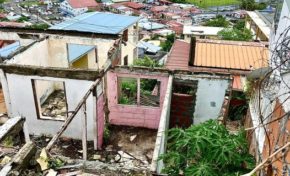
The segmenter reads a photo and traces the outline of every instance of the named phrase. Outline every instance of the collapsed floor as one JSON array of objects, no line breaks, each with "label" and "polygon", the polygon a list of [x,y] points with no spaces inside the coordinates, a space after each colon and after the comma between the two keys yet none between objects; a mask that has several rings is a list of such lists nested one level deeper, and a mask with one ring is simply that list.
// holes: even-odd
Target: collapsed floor
[{"label": "collapsed floor", "polygon": [[[148,129],[122,126],[110,126],[106,132],[105,144],[103,145],[104,150],[98,151],[94,151],[93,144],[92,142],[88,142],[88,161],[82,160],[82,141],[65,138],[59,139],[50,152],[51,158],[48,162],[50,166],[53,170],[42,171],[36,160],[39,159],[41,151],[47,144],[51,138],[43,136],[31,136],[31,140],[36,144],[37,151],[34,157],[30,160],[28,168],[23,171],[21,175],[29,175],[44,174],[51,172],[61,174],[68,174],[66,173],[78,174],[89,173],[107,175],[150,175],[149,169],[151,162],[155,145],[157,131]],[[5,151],[0,153],[0,170],[10,161],[23,145],[24,144],[13,139],[13,142],[9,141],[1,144],[1,151]]]}]

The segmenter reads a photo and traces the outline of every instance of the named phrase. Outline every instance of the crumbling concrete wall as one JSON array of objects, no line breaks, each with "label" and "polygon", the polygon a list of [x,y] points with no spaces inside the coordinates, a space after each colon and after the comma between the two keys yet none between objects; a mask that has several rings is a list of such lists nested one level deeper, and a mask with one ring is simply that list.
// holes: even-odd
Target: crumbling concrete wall
[{"label": "crumbling concrete wall", "polygon": [[0,31],[0,40],[10,40],[19,41],[21,46],[26,46],[30,44],[36,40],[30,39],[26,39],[22,38],[15,32],[4,32]]},{"label": "crumbling concrete wall", "polygon": [[[130,72],[132,73],[120,73],[111,71],[107,73],[107,85],[108,107],[110,112],[109,115],[109,120],[111,124],[132,126],[139,127],[144,127],[148,128],[157,129],[159,124],[161,112],[166,91],[167,84],[168,80],[168,76],[161,76],[157,74],[152,75],[146,74],[136,73]],[[161,82],[160,91],[160,103],[159,107],[155,107],[131,105],[124,105],[118,104],[118,77],[140,78],[155,79]]]},{"label": "crumbling concrete wall", "polygon": [[121,64],[124,65],[124,57],[127,56],[128,56],[128,65],[132,65],[135,58],[133,58],[138,56],[138,52],[137,49],[135,51],[137,53],[134,53],[134,50],[136,48],[137,48],[138,38],[138,29],[134,29],[134,27],[132,26],[128,28],[128,42],[127,40],[126,45],[124,44],[122,44],[121,60]]},{"label": "crumbling concrete wall", "polygon": [[48,41],[46,40],[42,40],[44,41],[40,41],[34,44],[28,48],[23,52],[18,54],[9,60],[8,59],[7,63],[12,64],[30,65],[41,66],[50,66],[49,63],[49,59],[48,45]]},{"label": "crumbling concrete wall", "polygon": [[[74,111],[77,105],[89,89],[93,81],[80,80],[57,78],[50,77],[30,76],[11,74],[6,73],[7,84],[8,84],[7,88],[3,89],[4,93],[5,94],[9,95],[11,106],[11,116],[22,116],[26,118],[29,131],[32,134],[39,135],[43,134],[50,135],[54,135],[59,129],[63,123],[63,121],[52,120],[38,119],[36,105],[34,99],[32,84],[32,79],[40,80],[59,81],[63,81],[65,85],[66,94],[66,98],[68,106],[68,112]],[[88,140],[93,140],[96,134],[97,134],[96,130],[97,126],[96,123],[96,119],[94,119],[94,115],[96,110],[96,106],[93,95],[90,95],[86,101],[87,113],[87,125]],[[82,130],[80,126],[82,123],[82,112],[80,111],[72,121],[65,132],[64,132],[63,136],[69,137],[77,139],[81,139],[82,135]],[[98,95],[102,94],[102,88],[98,88]],[[1,83],[5,83],[3,79],[6,79],[1,77]]]},{"label": "crumbling concrete wall", "polygon": [[50,62],[50,66],[55,67],[68,67],[68,65],[67,44],[71,44],[92,45],[96,46],[97,53],[98,57],[98,63],[95,63],[96,59],[94,54],[89,54],[89,68],[100,68],[106,63],[107,59],[107,55],[109,50],[113,45],[115,41],[116,40],[108,39],[88,38],[64,36],[58,36],[54,35],[49,37],[49,44]]}]

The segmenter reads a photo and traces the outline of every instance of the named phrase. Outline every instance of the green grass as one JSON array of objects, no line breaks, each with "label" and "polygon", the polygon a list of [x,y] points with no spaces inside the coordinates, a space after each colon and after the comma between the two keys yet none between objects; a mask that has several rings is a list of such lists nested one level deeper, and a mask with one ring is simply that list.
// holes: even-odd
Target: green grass
[{"label": "green grass", "polygon": [[186,0],[186,2],[193,4],[197,6],[205,8],[207,7],[214,6],[218,6],[233,5],[237,5],[239,4],[239,0]]}]

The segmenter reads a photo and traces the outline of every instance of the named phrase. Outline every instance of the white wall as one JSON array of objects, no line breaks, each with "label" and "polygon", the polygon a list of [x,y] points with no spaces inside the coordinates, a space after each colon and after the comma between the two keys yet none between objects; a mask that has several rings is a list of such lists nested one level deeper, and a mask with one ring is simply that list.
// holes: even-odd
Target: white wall
[{"label": "white wall", "polygon": [[15,64],[28,65],[47,66],[49,66],[49,59],[48,46],[48,42],[49,41],[45,40],[36,43],[23,52],[14,56],[14,57],[9,60],[7,60],[7,63]]},{"label": "white wall", "polygon": [[[231,82],[228,77],[211,76],[205,75],[207,76],[197,75],[199,76],[193,75],[194,76],[186,75],[175,75],[175,78],[187,80],[194,80],[198,81],[196,96],[195,108],[194,115],[194,124],[198,124],[206,121],[210,119],[216,119],[219,117],[222,106],[225,98],[225,94],[231,83]],[[211,102],[215,103],[215,107],[211,106]]]},{"label": "white wall", "polygon": [[[214,119],[218,118],[224,101],[226,91],[229,87],[230,81],[226,79],[217,79],[199,78],[198,81],[198,88],[196,94],[196,103],[194,115],[194,124],[196,124],[201,123],[210,119]],[[211,102],[215,102],[215,107],[211,107]]]},{"label": "white wall", "polygon": [[[37,119],[37,113],[35,105],[31,79],[37,79],[59,81],[65,81],[66,97],[68,105],[68,111],[73,111],[90,87],[93,82],[91,81],[65,79],[45,77],[33,76],[27,76],[11,74],[6,74],[7,78],[8,86],[8,90],[3,90],[5,94],[9,93],[10,96],[12,116],[22,116],[26,118],[29,131],[30,134],[41,135],[41,134],[52,135],[56,134],[56,133],[64,122],[63,121],[45,120]],[[94,96],[90,95],[86,102],[87,111],[88,139],[92,141],[95,133],[96,135],[96,126],[94,122],[93,112],[96,108],[96,105],[93,104],[93,97]],[[81,110],[77,115],[72,121],[64,133],[63,136],[74,138],[81,139],[82,131]],[[3,77],[0,83],[4,83]],[[103,89],[98,89],[99,91]]]},{"label": "white wall", "polygon": [[[124,62],[124,57],[128,55],[128,65],[132,65],[134,60],[134,50],[137,46],[138,40],[138,30],[131,26],[132,27],[128,28],[128,42],[127,40],[126,45],[122,44],[121,57],[121,63],[123,66]],[[138,57],[138,52],[137,50],[136,56]]]}]

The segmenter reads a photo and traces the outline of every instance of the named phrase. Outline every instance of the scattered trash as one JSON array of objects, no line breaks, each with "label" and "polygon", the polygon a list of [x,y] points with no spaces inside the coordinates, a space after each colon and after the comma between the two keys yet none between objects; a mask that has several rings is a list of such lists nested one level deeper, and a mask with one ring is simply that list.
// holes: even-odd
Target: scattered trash
[{"label": "scattered trash", "polygon": [[134,141],[137,136],[138,135],[134,135],[130,137],[130,140],[131,142]]},{"label": "scattered trash", "polygon": [[40,157],[37,159],[37,163],[38,162],[40,166],[42,171],[45,170],[47,170],[49,168],[48,157],[47,153],[45,149],[46,148],[43,148],[40,154]]}]

